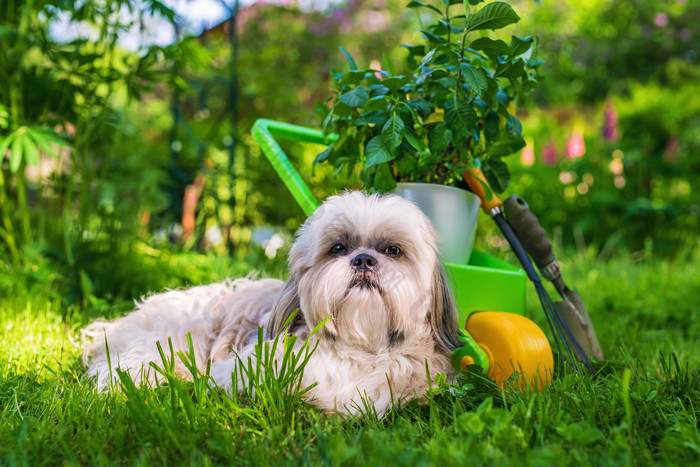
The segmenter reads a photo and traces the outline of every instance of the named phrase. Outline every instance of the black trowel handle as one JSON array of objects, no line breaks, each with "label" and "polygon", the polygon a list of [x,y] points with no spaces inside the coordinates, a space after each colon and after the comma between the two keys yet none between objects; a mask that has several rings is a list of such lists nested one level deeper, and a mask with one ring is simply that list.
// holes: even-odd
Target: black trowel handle
[{"label": "black trowel handle", "polygon": [[536,264],[541,270],[548,267],[555,262],[555,257],[553,253],[551,242],[547,239],[545,231],[540,225],[536,216],[530,211],[529,207],[525,201],[516,195],[512,195],[503,202],[503,209],[510,225],[525,248],[531,256]]}]

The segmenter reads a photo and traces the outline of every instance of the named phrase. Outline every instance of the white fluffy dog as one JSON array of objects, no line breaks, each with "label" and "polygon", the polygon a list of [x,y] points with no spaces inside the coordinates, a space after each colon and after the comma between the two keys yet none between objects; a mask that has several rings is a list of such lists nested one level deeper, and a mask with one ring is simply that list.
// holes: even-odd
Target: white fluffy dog
[{"label": "white fluffy dog", "polygon": [[[167,349],[170,337],[175,351],[188,349],[186,334],[191,333],[198,370],[203,371],[211,361],[211,375],[216,384],[232,392],[232,376],[239,363],[254,355],[258,327],[263,326],[267,341],[286,331],[297,336],[297,348],[308,338],[318,345],[304,371],[302,388],[318,383],[306,396],[312,403],[330,412],[356,413],[362,405],[361,397],[370,399],[379,415],[385,414],[396,400],[407,400],[424,395],[430,383],[426,374],[426,362],[432,379],[436,373],[451,373],[450,352],[459,345],[457,310],[440,261],[437,236],[428,218],[411,202],[394,195],[368,195],[361,192],[348,192],[327,199],[300,229],[289,255],[290,278],[285,282],[273,279],[250,280],[242,279],[152,295],[138,304],[134,312],[113,321],[96,321],[82,332],[93,340],[83,353],[88,372],[102,389],[108,387],[112,374],[109,368],[127,371],[137,384],[142,381],[154,382],[158,374],[147,363],[161,361],[156,343]],[[183,379],[192,376],[179,360],[174,369]],[[330,319],[319,332],[310,337],[311,330],[330,315]]]}]

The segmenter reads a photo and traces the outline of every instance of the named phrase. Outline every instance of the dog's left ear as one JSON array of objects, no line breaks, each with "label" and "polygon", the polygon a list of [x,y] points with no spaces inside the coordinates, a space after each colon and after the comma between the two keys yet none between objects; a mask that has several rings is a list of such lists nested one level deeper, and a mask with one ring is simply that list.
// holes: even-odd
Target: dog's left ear
[{"label": "dog's left ear", "polygon": [[434,273],[432,288],[432,301],[428,316],[428,319],[432,329],[436,350],[445,353],[449,353],[454,349],[462,345],[458,338],[459,327],[457,306],[444,269],[439,261]]},{"label": "dog's left ear", "polygon": [[300,301],[298,293],[298,287],[299,281],[296,275],[293,273],[287,281],[283,290],[276,302],[273,308],[270,320],[267,334],[267,338],[273,339],[285,330],[285,325],[290,319],[296,310],[296,314],[292,319],[287,328],[292,329],[304,324],[304,318],[300,308]]}]

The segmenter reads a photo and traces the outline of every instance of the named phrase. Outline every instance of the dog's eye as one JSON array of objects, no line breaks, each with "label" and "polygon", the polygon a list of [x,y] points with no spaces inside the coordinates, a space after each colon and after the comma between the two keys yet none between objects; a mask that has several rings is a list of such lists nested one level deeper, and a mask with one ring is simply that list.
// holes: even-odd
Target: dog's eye
[{"label": "dog's eye", "polygon": [[390,246],[383,252],[387,255],[390,256],[397,257],[401,255],[401,249],[397,246]]},{"label": "dog's eye", "polygon": [[333,245],[329,251],[329,255],[330,254],[334,256],[342,255],[347,253],[347,249],[346,248],[343,244],[339,243],[334,245]]}]

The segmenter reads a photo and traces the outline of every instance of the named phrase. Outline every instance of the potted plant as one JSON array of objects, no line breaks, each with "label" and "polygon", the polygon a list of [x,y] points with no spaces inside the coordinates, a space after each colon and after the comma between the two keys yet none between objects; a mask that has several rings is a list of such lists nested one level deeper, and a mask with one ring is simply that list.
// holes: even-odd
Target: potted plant
[{"label": "potted plant", "polygon": [[[515,115],[514,106],[524,101],[538,81],[538,68],[543,62],[536,58],[536,41],[531,37],[511,36],[509,42],[488,36],[487,30],[499,30],[521,19],[508,3],[497,1],[485,4],[480,0],[444,0],[437,6],[417,1],[410,2],[407,7],[436,14],[434,23],[420,29],[426,43],[419,45],[402,45],[407,51],[406,67],[409,73],[400,74],[388,54],[383,54],[384,70],[359,68],[350,53],[342,48],[351,69],[343,72],[332,72],[332,94],[328,102],[317,105],[324,133],[335,138],[316,159],[315,163],[331,163],[337,171],[359,169],[365,188],[384,192],[396,189],[397,183],[418,182],[458,187],[462,185],[464,170],[480,167],[491,187],[498,193],[506,189],[510,178],[508,169],[502,158],[519,150],[526,144],[521,136],[522,126]],[[453,210],[449,215],[452,224],[456,218]],[[428,213],[435,223],[435,214]],[[438,229],[444,241],[445,234]]]}]

